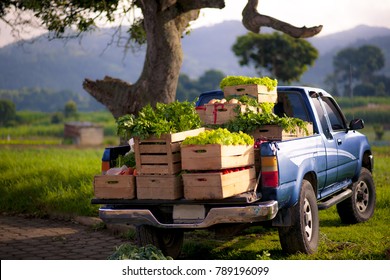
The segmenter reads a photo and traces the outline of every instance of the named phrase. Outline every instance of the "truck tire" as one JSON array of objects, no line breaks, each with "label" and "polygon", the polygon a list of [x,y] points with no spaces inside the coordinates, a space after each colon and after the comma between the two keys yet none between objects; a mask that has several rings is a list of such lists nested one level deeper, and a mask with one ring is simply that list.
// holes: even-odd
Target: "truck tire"
[{"label": "truck tire", "polygon": [[292,225],[287,227],[278,227],[279,237],[283,251],[289,254],[294,254],[299,252],[308,254],[312,254],[316,252],[318,247],[319,233],[319,222],[317,202],[313,188],[310,182],[306,180],[303,180],[299,197],[297,204],[291,208],[292,216]]},{"label": "truck tire", "polygon": [[163,229],[151,226],[146,225],[136,226],[136,230],[137,242],[138,246],[144,246],[149,244],[153,245],[162,251],[165,256],[169,256],[175,259],[180,255],[183,243],[184,235],[183,230],[173,229]]},{"label": "truck tire", "polygon": [[352,196],[345,200],[337,204],[337,211],[340,218],[343,223],[350,224],[354,224],[366,221],[373,216],[376,202],[376,191],[374,181],[373,181],[371,172],[367,169],[363,167],[361,170],[357,183],[356,181],[352,186]]}]

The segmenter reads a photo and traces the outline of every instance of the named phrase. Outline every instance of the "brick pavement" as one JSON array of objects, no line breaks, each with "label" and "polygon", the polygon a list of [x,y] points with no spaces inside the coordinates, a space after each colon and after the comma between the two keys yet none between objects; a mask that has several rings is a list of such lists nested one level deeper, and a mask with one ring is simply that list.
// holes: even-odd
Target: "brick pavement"
[{"label": "brick pavement", "polygon": [[114,252],[116,247],[128,241],[114,234],[110,231],[106,229],[95,230],[92,226],[87,226],[82,224],[69,221],[48,219],[28,218],[17,216],[6,216],[0,215],[0,260],[34,260],[38,259],[63,260],[102,260],[106,259]]}]

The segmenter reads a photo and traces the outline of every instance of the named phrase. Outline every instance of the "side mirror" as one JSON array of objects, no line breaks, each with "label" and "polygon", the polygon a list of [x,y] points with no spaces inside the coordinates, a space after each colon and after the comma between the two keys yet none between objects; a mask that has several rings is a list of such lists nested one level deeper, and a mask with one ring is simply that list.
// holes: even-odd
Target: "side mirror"
[{"label": "side mirror", "polygon": [[351,121],[349,125],[349,130],[356,130],[363,129],[364,127],[364,121],[361,119],[355,119]]}]

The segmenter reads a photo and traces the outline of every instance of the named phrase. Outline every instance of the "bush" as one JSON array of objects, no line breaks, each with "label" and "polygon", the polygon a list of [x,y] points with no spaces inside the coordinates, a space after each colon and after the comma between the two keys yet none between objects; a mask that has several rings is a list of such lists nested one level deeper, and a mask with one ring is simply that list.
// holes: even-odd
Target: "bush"
[{"label": "bush", "polygon": [[0,100],[0,126],[7,125],[8,125],[13,121],[15,120],[16,116],[16,112],[15,105],[12,101],[6,100]]},{"label": "bush", "polygon": [[51,123],[54,124],[59,124],[63,122],[64,120],[64,114],[60,112],[59,112],[52,114],[51,119]]},{"label": "bush", "polygon": [[373,84],[369,84],[367,83],[365,84],[360,84],[354,87],[353,92],[354,96],[376,96],[376,88]]}]

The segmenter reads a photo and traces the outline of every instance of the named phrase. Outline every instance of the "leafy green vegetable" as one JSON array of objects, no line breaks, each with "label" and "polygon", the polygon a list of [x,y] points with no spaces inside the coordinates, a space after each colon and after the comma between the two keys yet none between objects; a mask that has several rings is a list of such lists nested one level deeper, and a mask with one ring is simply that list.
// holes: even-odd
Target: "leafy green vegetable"
[{"label": "leafy green vegetable", "polygon": [[182,102],[176,101],[168,104],[157,103],[155,108],[149,105],[146,106],[141,109],[137,117],[133,115],[126,115],[117,119],[117,134],[127,139],[136,136],[145,139],[153,135],[159,138],[162,134],[179,132],[199,128],[201,127],[201,122],[199,116],[196,112],[194,102]]},{"label": "leafy green vegetable", "polygon": [[126,243],[119,246],[116,250],[112,255],[107,258],[110,260],[172,260],[172,258],[168,256],[167,257],[163,255],[163,253],[159,249],[152,245],[147,245],[144,247],[139,247],[129,244]]},{"label": "leafy green vegetable", "polygon": [[256,129],[265,125],[276,125],[282,127],[285,131],[290,132],[295,134],[297,127],[303,129],[306,135],[310,135],[307,129],[307,122],[300,119],[284,116],[285,117],[280,117],[273,113],[269,111],[271,108],[266,108],[263,112],[259,113],[247,110],[246,112],[238,114],[237,117],[228,122],[224,127],[233,132],[237,132],[241,131],[247,133],[251,133]]},{"label": "leafy green vegetable", "polygon": [[272,79],[268,77],[256,77],[236,76],[226,76],[220,83],[220,87],[222,90],[227,86],[245,85],[250,84],[255,84],[262,85],[266,86],[269,91],[274,90],[277,85],[277,81],[276,79]]},{"label": "leafy green vegetable", "polygon": [[229,130],[220,128],[213,130],[207,130],[203,132],[196,136],[191,136],[186,138],[182,143],[182,145],[203,145],[210,144],[231,145],[254,145],[254,138],[246,133],[241,132],[230,132]]},{"label": "leafy green vegetable", "polygon": [[134,152],[129,152],[124,155],[119,155],[116,161],[116,165],[117,167],[121,167],[124,165],[126,165],[128,167],[136,167],[135,155]]}]

